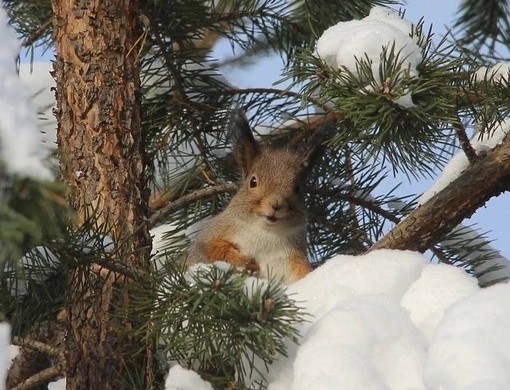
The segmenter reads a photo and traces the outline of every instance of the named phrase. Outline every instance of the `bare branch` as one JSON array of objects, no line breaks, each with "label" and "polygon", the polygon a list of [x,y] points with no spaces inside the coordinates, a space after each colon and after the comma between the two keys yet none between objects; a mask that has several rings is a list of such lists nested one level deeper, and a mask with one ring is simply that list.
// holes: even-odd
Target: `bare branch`
[{"label": "bare branch", "polygon": [[15,336],[12,342],[14,345],[40,352],[44,353],[54,358],[59,357],[62,351],[59,349],[50,345],[36,340],[23,338]]},{"label": "bare branch", "polygon": [[483,206],[488,200],[510,189],[510,135],[507,135],[502,144],[491,150],[484,156],[479,156],[476,162],[470,165],[458,178],[420,207],[415,210],[373,246],[370,250],[386,248],[391,249],[404,249],[424,252],[443,239],[445,235],[466,218],[470,217],[478,208]]},{"label": "bare branch", "polygon": [[453,123],[453,127],[459,139],[462,148],[470,164],[474,164],[478,160],[478,156],[476,152],[470,142],[469,138],[466,133],[466,130],[460,118],[457,116],[457,122]]},{"label": "bare branch", "polygon": [[52,380],[56,377],[64,375],[65,359],[64,354],[64,350],[46,343],[31,339],[23,338],[15,336],[13,339],[12,343],[23,348],[48,355],[49,355],[54,363],[54,365],[37,372],[10,389],[13,390],[26,390],[34,388],[36,386]]},{"label": "bare branch", "polygon": [[42,36],[49,28],[52,24],[52,19],[49,19],[43,24],[33,33],[22,41],[22,47],[26,47],[30,46]]},{"label": "bare branch", "polygon": [[51,366],[26,379],[26,380],[21,383],[10,390],[28,390],[34,388],[35,386],[51,380],[56,377],[63,375],[62,371],[59,367],[55,366]]},{"label": "bare branch", "polygon": [[201,189],[185,195],[174,201],[168,204],[153,214],[150,218],[150,226],[154,226],[158,222],[166,215],[173,212],[178,210],[200,199],[206,198],[218,194],[228,192],[233,192],[237,189],[237,185],[234,183],[225,183],[217,186]]}]

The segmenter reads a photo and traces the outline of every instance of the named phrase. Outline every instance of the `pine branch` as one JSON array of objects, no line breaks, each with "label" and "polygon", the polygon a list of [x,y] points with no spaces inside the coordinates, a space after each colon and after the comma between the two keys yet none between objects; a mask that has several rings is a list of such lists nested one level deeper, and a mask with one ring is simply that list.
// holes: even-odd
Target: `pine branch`
[{"label": "pine branch", "polygon": [[163,218],[164,216],[176,211],[200,199],[207,198],[207,197],[226,192],[233,192],[237,189],[237,185],[234,183],[227,183],[215,186],[206,188],[189,193],[170,203],[153,214],[150,218],[150,225],[153,226]]},{"label": "pine branch", "polygon": [[472,45],[479,50],[482,45],[486,45],[490,50],[494,50],[494,46],[497,41],[506,41],[506,33],[510,25],[507,16],[510,8],[507,0],[465,0],[460,3],[458,14],[458,20],[454,27],[463,33],[463,40],[465,44]]},{"label": "pine branch", "polygon": [[21,45],[22,47],[26,47],[30,46],[36,41],[49,29],[52,24],[52,19],[48,19],[48,20],[29,36],[24,39]]},{"label": "pine branch", "polygon": [[44,353],[54,358],[58,358],[62,352],[61,350],[50,345],[36,340],[23,338],[22,337],[14,336],[12,342],[14,345],[40,352]]},{"label": "pine branch", "polygon": [[490,151],[484,156],[480,156],[476,162],[468,167],[460,176],[418,209],[409,214],[406,219],[396,226],[372,247],[370,251],[383,248],[392,249],[414,250],[424,252],[435,244],[442,240],[446,234],[481,207],[490,199],[510,189],[510,136],[507,135],[502,144]]},{"label": "pine branch", "polygon": [[281,96],[286,96],[296,98],[301,100],[305,100],[321,108],[327,112],[331,110],[318,100],[312,97],[303,95],[303,94],[295,92],[289,90],[285,90],[274,88],[246,88],[242,89],[234,88],[226,91],[221,91],[222,94],[246,94],[250,93],[269,94],[275,94]]},{"label": "pine branch", "polygon": [[165,42],[163,34],[160,32],[158,27],[154,20],[153,16],[149,10],[144,10],[144,23],[147,23],[147,27],[152,33],[150,38],[159,49],[169,73],[172,75],[172,79],[174,86],[173,90],[175,97],[182,101],[187,101],[187,99],[185,91],[181,81],[181,75],[174,65],[175,61],[174,60],[172,51]]},{"label": "pine branch", "polygon": [[[35,388],[36,386],[44,384],[59,376],[63,376],[65,371],[66,361],[63,349],[29,338],[24,338],[16,336],[12,340],[13,345],[19,346],[27,350],[33,351],[37,354],[31,353],[25,356],[20,363],[15,361],[22,355],[18,355],[10,370],[17,364],[26,365],[30,365],[29,371],[26,371],[27,367],[21,368],[15,367],[23,373],[30,375],[20,382],[16,379],[16,375],[20,375],[20,371],[15,372],[17,373],[10,372],[7,381],[7,385],[13,390],[26,390]],[[37,365],[33,366],[34,362],[41,358],[39,357],[48,355],[53,363],[53,366],[43,368]],[[33,371],[35,368],[37,371]]]},{"label": "pine branch", "polygon": [[52,366],[45,369],[30,377],[23,382],[11,389],[12,390],[28,390],[33,389],[37,385],[47,382],[54,378],[63,375],[62,369],[56,366]]}]

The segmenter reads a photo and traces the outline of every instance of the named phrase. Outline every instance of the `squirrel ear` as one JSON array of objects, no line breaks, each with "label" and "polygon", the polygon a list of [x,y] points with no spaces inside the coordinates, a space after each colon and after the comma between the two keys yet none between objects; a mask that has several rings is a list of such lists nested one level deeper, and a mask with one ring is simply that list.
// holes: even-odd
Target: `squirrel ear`
[{"label": "squirrel ear", "polygon": [[303,173],[306,173],[313,165],[317,159],[322,153],[324,149],[324,143],[333,135],[337,128],[336,121],[326,120],[318,130],[312,135],[307,143],[301,146],[298,150],[302,160],[302,167]]},{"label": "squirrel ear", "polygon": [[243,177],[247,176],[252,165],[255,159],[260,153],[260,147],[255,140],[251,129],[243,109],[234,109],[231,114],[229,120],[227,134],[227,138],[233,146],[233,153],[235,158],[243,173]]}]

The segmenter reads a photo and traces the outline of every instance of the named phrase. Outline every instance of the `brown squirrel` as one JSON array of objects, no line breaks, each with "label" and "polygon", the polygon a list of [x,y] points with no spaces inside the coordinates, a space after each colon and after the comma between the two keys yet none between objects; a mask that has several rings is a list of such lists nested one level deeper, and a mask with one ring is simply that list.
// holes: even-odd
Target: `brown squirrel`
[{"label": "brown squirrel", "polygon": [[224,211],[212,219],[200,231],[189,249],[187,263],[223,261],[256,273],[261,277],[275,277],[289,284],[303,277],[312,270],[307,258],[306,220],[301,186],[317,154],[318,148],[313,146],[297,151],[264,147],[256,142],[244,113],[237,108],[231,115],[227,136],[233,147],[233,154],[242,172],[242,179],[238,191]]}]

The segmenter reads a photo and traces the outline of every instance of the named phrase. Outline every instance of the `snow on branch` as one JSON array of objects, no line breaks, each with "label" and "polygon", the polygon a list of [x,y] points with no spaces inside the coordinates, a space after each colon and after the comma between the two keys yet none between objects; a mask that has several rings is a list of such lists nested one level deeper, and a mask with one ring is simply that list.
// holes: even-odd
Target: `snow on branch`
[{"label": "snow on branch", "polygon": [[463,152],[454,157],[443,173],[444,178],[439,180],[420,200],[421,206],[408,215],[406,219],[396,226],[370,249],[372,250],[385,248],[392,249],[405,249],[423,252],[441,240],[449,232],[494,196],[499,195],[510,188],[510,137],[504,133],[499,139],[495,136],[481,143],[479,147],[474,146],[478,152],[486,152],[473,164],[469,165],[467,158]]},{"label": "snow on branch", "polygon": [[[384,7],[373,7],[368,16],[360,20],[353,20],[339,23],[331,27],[324,32],[317,42],[316,55],[322,58],[327,64],[336,69],[344,69],[360,78],[360,60],[366,60],[370,64],[372,75],[379,87],[383,87],[386,80],[381,80],[380,71],[386,51],[391,50],[399,60],[402,71],[401,76],[417,77],[419,73],[417,67],[423,60],[422,50],[418,45],[419,37],[414,30],[412,24],[403,18],[394,10]],[[415,106],[409,92],[395,99],[395,103],[407,108]]]},{"label": "snow on branch", "polygon": [[[419,206],[425,203],[461,175],[461,174],[469,165],[469,160],[465,153],[466,152],[459,152],[453,156],[449,163],[445,167],[435,184],[422,194],[418,201]],[[490,135],[486,134],[477,134],[471,142],[472,147],[478,156],[483,153],[488,151],[499,145],[510,130],[510,121],[503,121],[497,125]]]}]

